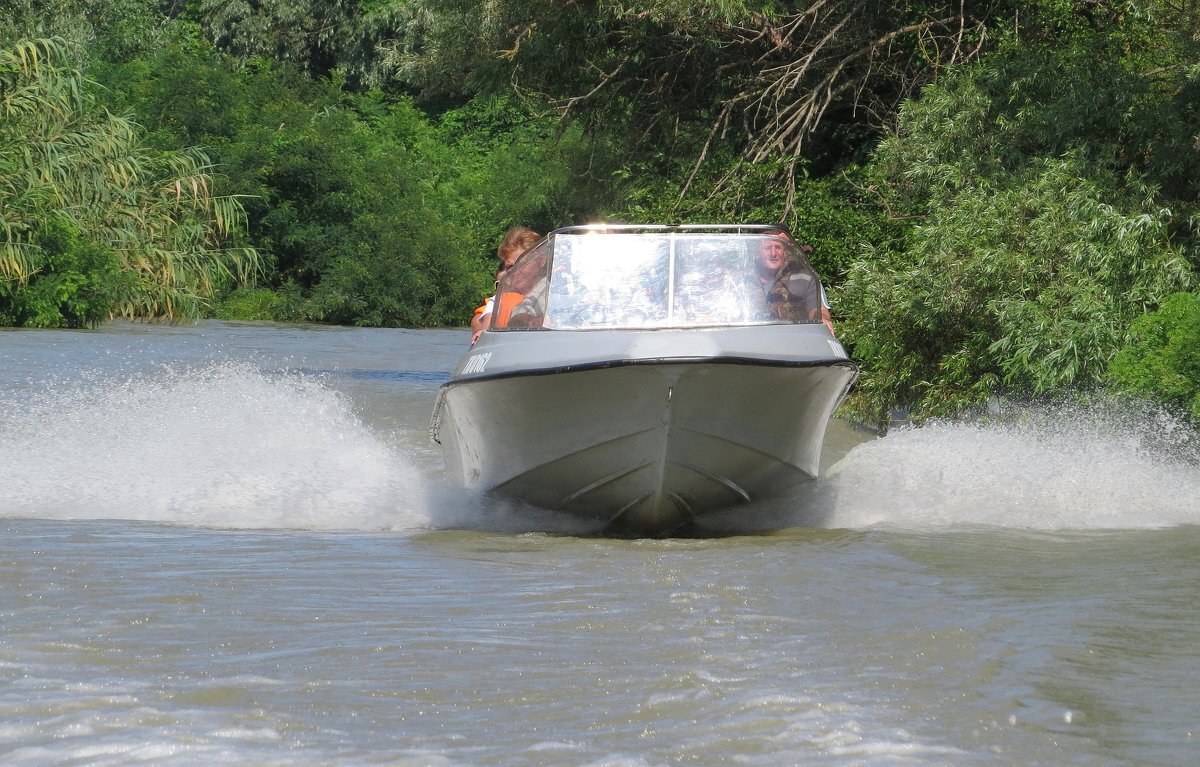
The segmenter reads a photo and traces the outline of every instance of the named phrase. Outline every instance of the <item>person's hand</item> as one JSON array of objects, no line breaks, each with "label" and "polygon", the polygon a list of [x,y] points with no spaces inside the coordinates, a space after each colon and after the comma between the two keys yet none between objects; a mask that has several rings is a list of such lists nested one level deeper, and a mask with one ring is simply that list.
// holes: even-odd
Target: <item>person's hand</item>
[{"label": "person's hand", "polygon": [[474,345],[478,339],[484,331],[482,328],[477,330],[473,331],[470,342],[470,345]]}]

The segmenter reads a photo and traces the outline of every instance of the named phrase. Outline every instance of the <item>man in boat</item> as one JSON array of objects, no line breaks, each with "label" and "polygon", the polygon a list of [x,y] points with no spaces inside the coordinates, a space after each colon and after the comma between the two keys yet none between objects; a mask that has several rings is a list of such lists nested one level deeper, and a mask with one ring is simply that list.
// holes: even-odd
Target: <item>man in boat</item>
[{"label": "man in boat", "polygon": [[807,261],[807,256],[813,249],[808,245],[797,248],[792,240],[782,233],[762,237],[755,266],[755,278],[766,300],[766,311],[772,318],[795,321],[821,321],[833,334],[833,329],[828,306],[821,283]]}]

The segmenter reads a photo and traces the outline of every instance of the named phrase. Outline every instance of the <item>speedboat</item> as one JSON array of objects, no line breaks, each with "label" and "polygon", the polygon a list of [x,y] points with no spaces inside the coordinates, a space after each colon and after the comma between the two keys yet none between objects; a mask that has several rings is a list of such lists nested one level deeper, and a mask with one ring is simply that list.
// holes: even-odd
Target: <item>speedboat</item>
[{"label": "speedboat", "polygon": [[441,445],[449,479],[468,487],[590,520],[609,533],[661,537],[701,524],[705,515],[732,510],[780,494],[816,477],[827,423],[859,372],[831,330],[819,279],[786,229],[772,225],[586,226],[556,229],[524,253],[499,279],[490,323],[440,389],[430,423],[430,437]]}]

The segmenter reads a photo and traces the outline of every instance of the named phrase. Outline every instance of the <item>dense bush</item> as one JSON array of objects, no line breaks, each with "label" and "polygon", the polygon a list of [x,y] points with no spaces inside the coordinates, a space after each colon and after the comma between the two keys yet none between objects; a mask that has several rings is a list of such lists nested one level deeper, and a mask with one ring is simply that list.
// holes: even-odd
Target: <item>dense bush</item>
[{"label": "dense bush", "polygon": [[1027,173],[1007,178],[992,177],[987,188],[968,187],[912,230],[906,249],[898,254],[882,251],[856,262],[842,291],[846,338],[870,367],[857,396],[873,418],[882,418],[899,406],[922,416],[954,414],[1001,392],[1043,394],[1093,386],[1125,339],[1127,325],[1149,307],[1192,281],[1190,266],[1170,242],[1170,212],[1131,198],[1112,182],[1083,179],[1078,164],[1067,159],[1036,163]]},{"label": "dense bush", "polygon": [[138,125],[107,110],[90,91],[64,40],[24,40],[0,51],[0,226],[0,317],[7,323],[46,326],[93,324],[112,315],[157,319],[196,316],[217,291],[235,282],[248,280],[258,268],[256,251],[232,246],[228,238],[242,225],[242,210],[236,199],[213,193],[208,157],[195,149],[158,150],[148,145]]},{"label": "dense bush", "polygon": [[[1070,51],[1008,50],[949,76],[903,110],[899,133],[881,144],[872,167],[883,204],[891,215],[910,221],[904,240],[866,243],[838,297],[846,317],[845,338],[868,367],[854,399],[861,417],[883,421],[897,407],[919,417],[957,413],[999,393],[1046,394],[1094,386],[1127,338],[1129,324],[1170,295],[1195,283],[1194,235],[1188,224],[1195,203],[1167,197],[1158,181],[1163,170],[1146,160],[1153,127],[1173,131],[1167,93],[1149,94],[1144,78],[1116,73],[1121,63],[1096,64],[1083,44]],[[1043,79],[1034,75],[1040,62],[1063,76]],[[1087,74],[1108,67],[1111,77]],[[1158,103],[1163,114],[1155,117],[1149,104]]]},{"label": "dense bush", "polygon": [[1180,410],[1200,423],[1200,294],[1181,292],[1168,297],[1158,310],[1137,319],[1132,326],[1129,343],[1116,356],[1107,372],[1108,380],[1118,388]]},{"label": "dense bush", "polygon": [[560,136],[552,120],[532,116],[503,99],[481,97],[431,118],[406,97],[348,93],[337,80],[311,80],[286,66],[260,60],[236,70],[203,43],[169,46],[154,56],[99,71],[105,82],[121,88],[120,103],[143,117],[155,142],[166,147],[205,145],[221,165],[221,188],[240,192],[248,215],[247,241],[270,260],[264,287],[300,292],[272,305],[288,308],[286,319],[372,325],[430,326],[465,323],[477,301],[490,290],[495,268],[494,249],[503,230],[515,222],[543,228],[569,222],[607,193],[607,186],[580,182],[583,167],[606,173],[605,146],[570,128]]},{"label": "dense bush", "polygon": [[93,327],[108,319],[124,297],[136,292],[137,280],[134,274],[121,268],[121,262],[114,253],[93,241],[83,238],[66,218],[47,219],[38,232],[29,276],[24,281],[0,280],[0,325],[32,327]]},{"label": "dense bush", "polygon": [[[878,421],[899,407],[919,417],[961,411],[997,395],[1044,395],[1108,382],[1189,409],[1188,311],[1169,297],[1196,285],[1200,188],[1200,76],[1200,12],[1193,5],[1163,2],[778,4],[759,0],[657,0],[642,4],[382,0],[159,3],[155,0],[17,0],[0,5],[0,220],[0,323],[81,326],[114,314],[173,317],[212,311],[230,317],[414,326],[461,324],[492,284],[497,238],[512,223],[539,229],[597,219],[643,222],[781,222],[815,248],[814,262],[828,282],[840,336],[865,368],[853,401],[860,416]],[[61,34],[76,45],[15,44],[15,40]]]}]

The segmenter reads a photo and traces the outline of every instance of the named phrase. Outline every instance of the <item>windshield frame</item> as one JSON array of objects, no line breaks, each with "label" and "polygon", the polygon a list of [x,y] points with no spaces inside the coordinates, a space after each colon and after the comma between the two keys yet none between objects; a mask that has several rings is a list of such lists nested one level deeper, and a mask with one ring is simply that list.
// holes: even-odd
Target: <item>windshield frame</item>
[{"label": "windshield frame", "polygon": [[[824,291],[807,258],[807,249],[799,247],[784,227],[772,225],[605,225],[566,227],[552,231],[520,257],[498,282],[490,330],[579,330],[654,329],[767,324],[808,324],[821,322]],[[783,254],[768,263],[762,253],[769,248]]]}]

